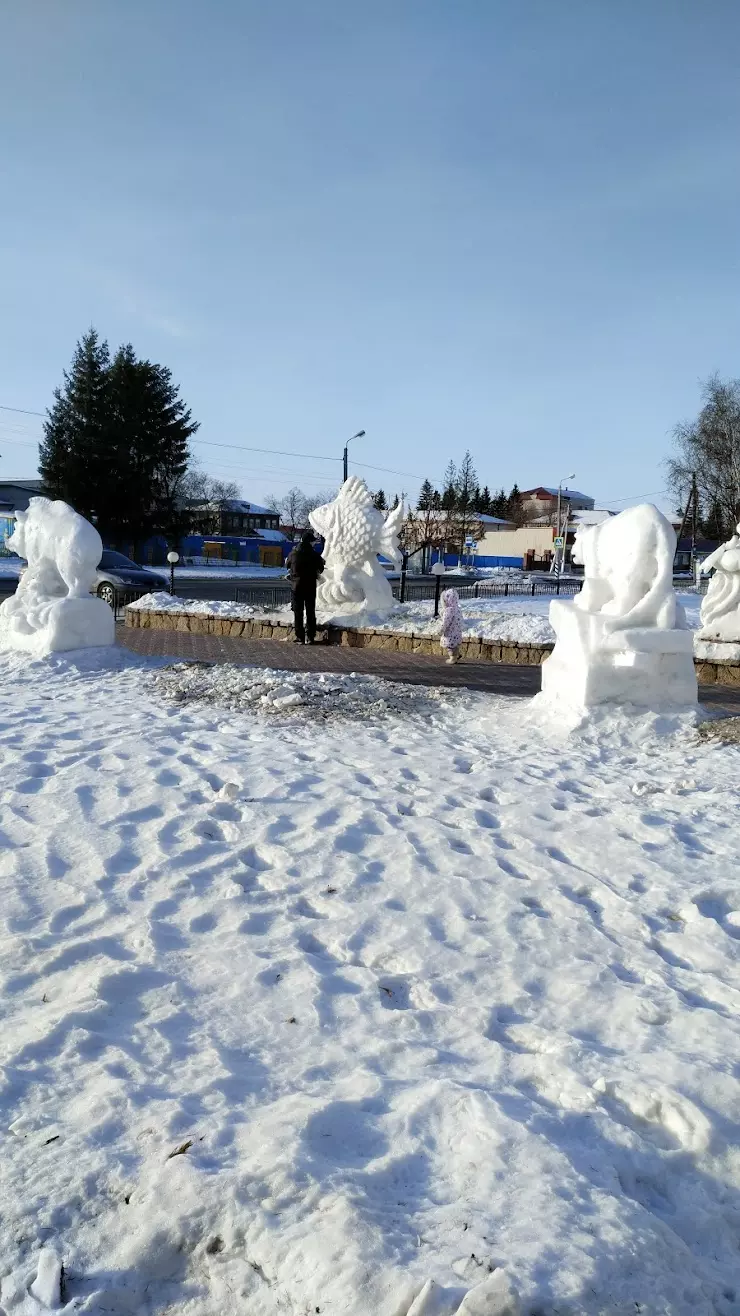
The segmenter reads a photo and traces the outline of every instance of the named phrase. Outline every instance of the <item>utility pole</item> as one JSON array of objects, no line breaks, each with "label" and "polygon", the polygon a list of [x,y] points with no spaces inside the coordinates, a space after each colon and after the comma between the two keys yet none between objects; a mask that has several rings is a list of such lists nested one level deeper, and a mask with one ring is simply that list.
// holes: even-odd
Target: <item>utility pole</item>
[{"label": "utility pole", "polygon": [[344,446],[343,461],[343,481],[346,482],[348,478],[348,445],[353,439],[365,436],[365,430],[361,430],[349,438]]},{"label": "utility pole", "polygon": [[678,551],[691,513],[692,519],[691,550],[691,568],[693,572],[698,520],[698,489],[696,472],[693,471],[690,490],[688,495],[685,509],[677,536],[677,549]]},{"label": "utility pole", "polygon": [[696,472],[692,472],[692,530],[691,553],[691,564],[692,574],[694,573],[698,519],[698,492]]},{"label": "utility pole", "polygon": [[[563,535],[561,544],[556,544],[551,570],[559,577],[564,563],[565,539],[565,535]],[[556,538],[561,538],[561,516],[562,490],[564,481],[576,478],[574,472],[559,481],[557,495]],[[567,503],[568,511],[570,507],[570,502],[568,499]]]}]

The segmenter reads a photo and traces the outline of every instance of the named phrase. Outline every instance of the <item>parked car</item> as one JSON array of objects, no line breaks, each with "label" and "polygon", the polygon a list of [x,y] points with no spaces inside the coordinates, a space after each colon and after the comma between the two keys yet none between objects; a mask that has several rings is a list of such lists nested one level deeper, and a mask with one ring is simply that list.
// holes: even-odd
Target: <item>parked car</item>
[{"label": "parked car", "polygon": [[113,607],[116,593],[125,593],[130,600],[145,593],[168,590],[169,586],[165,577],[137,564],[122,554],[105,549],[97,570],[95,594]]}]

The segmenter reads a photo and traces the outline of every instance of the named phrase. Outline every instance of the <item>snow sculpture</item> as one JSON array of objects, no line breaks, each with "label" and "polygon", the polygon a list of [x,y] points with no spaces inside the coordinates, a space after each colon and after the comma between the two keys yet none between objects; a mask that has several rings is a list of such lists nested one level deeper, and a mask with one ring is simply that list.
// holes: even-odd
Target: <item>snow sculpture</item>
[{"label": "snow sculpture", "polygon": [[676,538],[670,522],[652,505],[644,504],[577,532],[574,559],[584,565],[584,586],[573,602],[555,601],[550,605],[550,620],[556,635],[555,649],[542,666],[542,689],[544,701],[583,708],[602,703],[629,703],[651,707],[692,705],[697,703],[697,684],[693,662],[693,637],[673,588],[672,577]]},{"label": "snow sculpture", "polygon": [[388,612],[394,605],[391,588],[378,559],[379,552],[389,558],[398,566],[402,562],[397,540],[404,516],[403,504],[384,515],[373,506],[372,497],[363,479],[353,476],[345,482],[334,500],[315,509],[309,516],[310,524],[325,541],[323,553],[326,565],[317,590],[317,604],[323,611],[365,612]]},{"label": "snow sculpture", "polygon": [[696,639],[735,643],[740,642],[740,522],[733,536],[702,562],[700,569],[701,574],[706,574],[714,568],[714,574],[710,582],[707,593],[702,602],[700,615],[702,626]]},{"label": "snow sculpture", "polygon": [[17,512],[14,532],[7,542],[9,547],[27,559],[28,565],[20,580],[15,594],[0,604],[0,648],[24,650],[38,657],[52,652],[95,646],[107,646],[114,642],[115,622],[112,610],[105,602],[90,595],[102,553],[102,542],[96,529],[64,502],[35,497],[31,499],[27,512]]}]

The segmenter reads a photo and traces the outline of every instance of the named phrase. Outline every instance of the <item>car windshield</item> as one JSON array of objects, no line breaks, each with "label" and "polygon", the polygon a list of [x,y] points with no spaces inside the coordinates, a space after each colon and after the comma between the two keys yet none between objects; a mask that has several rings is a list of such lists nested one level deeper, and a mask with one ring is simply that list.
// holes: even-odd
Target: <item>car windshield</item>
[{"label": "car windshield", "polygon": [[101,570],[113,570],[117,569],[142,570],[137,564],[122,554],[112,551],[104,551],[98,569]]}]

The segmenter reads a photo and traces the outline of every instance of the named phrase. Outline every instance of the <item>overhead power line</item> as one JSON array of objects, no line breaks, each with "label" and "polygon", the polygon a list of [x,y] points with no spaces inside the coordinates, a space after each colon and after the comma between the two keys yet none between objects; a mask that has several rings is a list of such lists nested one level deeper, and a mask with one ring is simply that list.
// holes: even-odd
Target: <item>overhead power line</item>
[{"label": "overhead power line", "polygon": [[619,503],[635,501],[642,498],[662,496],[668,496],[671,491],[664,489],[652,491],[638,495],[630,496],[618,499],[604,499],[602,505],[606,506],[610,503]]},{"label": "overhead power line", "polygon": [[[301,460],[315,460],[324,462],[335,463],[341,461],[341,456],[327,456],[323,454],[312,454],[239,444],[222,443],[214,441],[194,439],[196,445],[228,449],[234,451],[248,453],[258,453],[270,456],[275,456],[279,455]],[[372,470],[403,477],[421,480],[425,478],[415,473],[406,472],[358,461],[353,464],[363,469]],[[45,419],[47,414],[30,409],[19,408],[0,404],[0,410],[26,415],[36,416]]]},{"label": "overhead power line", "polygon": [[0,410],[10,411],[19,414],[24,414],[38,416],[45,419],[46,417],[46,413],[42,413],[37,411],[9,406],[0,403]]}]

